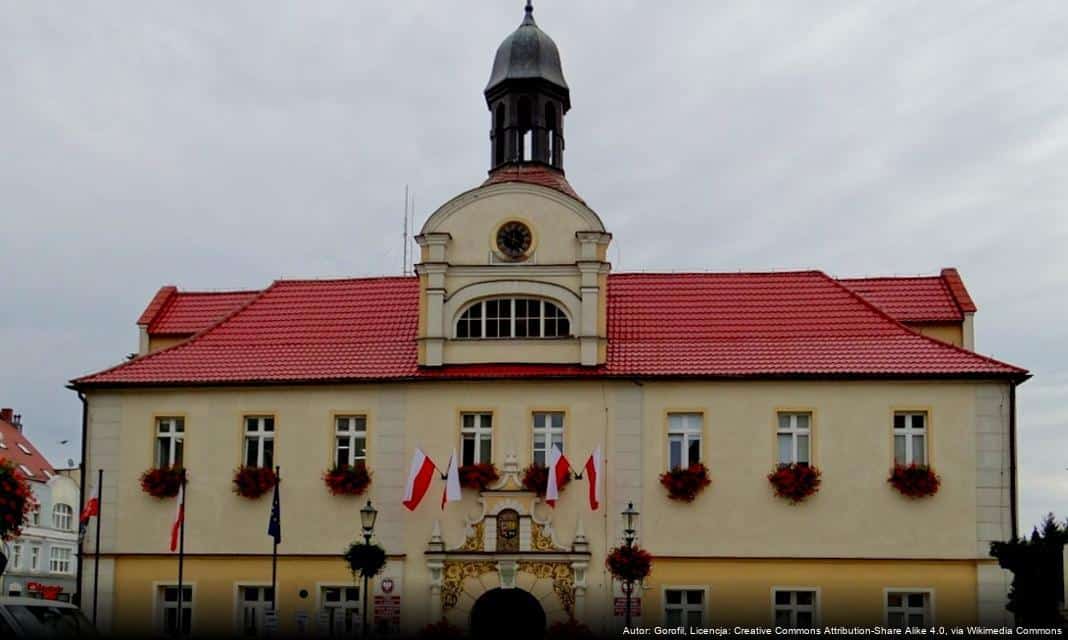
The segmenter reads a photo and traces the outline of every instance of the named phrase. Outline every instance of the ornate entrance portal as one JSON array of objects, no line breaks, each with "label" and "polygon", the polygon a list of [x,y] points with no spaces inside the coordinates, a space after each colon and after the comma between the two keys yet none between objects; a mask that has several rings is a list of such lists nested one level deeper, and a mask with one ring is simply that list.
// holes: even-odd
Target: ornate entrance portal
[{"label": "ornate entrance portal", "polygon": [[484,593],[476,602],[470,613],[470,634],[475,640],[500,638],[506,635],[515,640],[540,639],[544,637],[546,626],[546,615],[538,600],[527,591],[517,588],[509,589],[495,588]]}]

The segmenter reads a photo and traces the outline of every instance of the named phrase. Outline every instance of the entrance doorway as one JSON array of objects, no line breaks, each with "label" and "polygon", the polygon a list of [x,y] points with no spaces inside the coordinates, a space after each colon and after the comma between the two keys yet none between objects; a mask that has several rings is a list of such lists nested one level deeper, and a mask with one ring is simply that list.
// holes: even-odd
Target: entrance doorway
[{"label": "entrance doorway", "polygon": [[542,640],[546,629],[546,619],[544,611],[537,599],[528,592],[517,588],[508,589],[496,588],[485,592],[476,602],[470,613],[470,629],[472,638],[476,640],[507,637],[511,640]]}]

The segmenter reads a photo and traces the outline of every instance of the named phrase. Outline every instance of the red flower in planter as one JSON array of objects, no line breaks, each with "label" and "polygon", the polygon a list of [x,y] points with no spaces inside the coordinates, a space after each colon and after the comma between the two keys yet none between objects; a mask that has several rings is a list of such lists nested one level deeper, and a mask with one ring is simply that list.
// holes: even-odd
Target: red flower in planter
[{"label": "red flower in planter", "polygon": [[[549,473],[548,468],[542,464],[533,463],[524,469],[522,480],[522,485],[529,491],[533,491],[540,497],[544,497],[547,489]],[[572,479],[572,475],[569,471],[558,484],[558,489],[562,490]]]},{"label": "red flower in planter", "polygon": [[371,475],[361,463],[355,466],[345,465],[336,465],[325,473],[323,478],[332,495],[361,495],[371,483]]},{"label": "red flower in planter", "polygon": [[692,502],[700,491],[711,484],[707,467],[701,463],[695,463],[686,468],[675,468],[660,475],[660,482],[667,490],[670,499],[688,502]]},{"label": "red flower in planter", "polygon": [[896,489],[905,496],[912,498],[919,498],[934,495],[940,487],[941,479],[929,466],[913,464],[909,465],[895,464],[888,481]]},{"label": "red flower in planter", "polygon": [[243,497],[250,499],[258,498],[272,490],[277,482],[277,478],[273,469],[262,467],[241,466],[236,469],[233,479],[234,493]]},{"label": "red flower in planter", "polygon": [[815,467],[805,464],[784,464],[779,466],[771,473],[767,477],[777,496],[790,500],[793,504],[797,504],[818,491],[821,483],[821,472]]},{"label": "red flower in planter", "polygon": [[182,467],[163,467],[146,470],[141,476],[140,481],[141,487],[144,492],[158,499],[177,497],[185,471]]},{"label": "red flower in planter", "polygon": [[615,548],[609,553],[606,559],[606,566],[613,576],[622,581],[639,581],[648,576],[651,571],[652,558],[650,553],[637,546],[628,546],[624,545]]},{"label": "red flower in planter", "polygon": [[499,479],[499,475],[495,467],[492,463],[476,463],[478,464],[463,465],[459,467],[458,472],[460,483],[462,487],[478,490],[484,490]]},{"label": "red flower in planter", "polygon": [[17,468],[14,462],[6,459],[0,459],[0,541],[6,541],[14,539],[22,534],[21,528],[29,514],[38,509],[39,505],[28,482]]}]

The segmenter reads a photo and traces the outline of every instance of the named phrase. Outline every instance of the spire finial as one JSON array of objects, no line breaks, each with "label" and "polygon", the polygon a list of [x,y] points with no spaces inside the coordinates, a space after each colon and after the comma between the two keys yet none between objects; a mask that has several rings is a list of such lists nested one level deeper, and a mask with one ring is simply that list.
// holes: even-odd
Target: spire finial
[{"label": "spire finial", "polygon": [[525,8],[525,12],[529,14],[533,12],[533,9],[532,0],[527,0]]}]

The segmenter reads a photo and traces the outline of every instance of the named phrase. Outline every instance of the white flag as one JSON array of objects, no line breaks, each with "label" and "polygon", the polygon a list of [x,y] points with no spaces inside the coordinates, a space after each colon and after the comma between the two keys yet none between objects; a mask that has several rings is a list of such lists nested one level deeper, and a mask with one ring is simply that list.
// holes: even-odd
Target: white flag
[{"label": "white flag", "polygon": [[444,509],[446,503],[449,502],[461,501],[462,495],[458,472],[458,462],[455,448],[451,456],[446,477],[446,481],[442,498],[442,509]]}]

